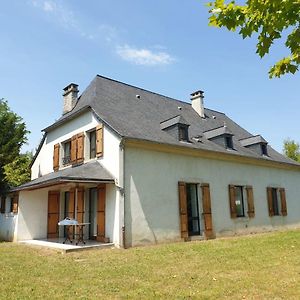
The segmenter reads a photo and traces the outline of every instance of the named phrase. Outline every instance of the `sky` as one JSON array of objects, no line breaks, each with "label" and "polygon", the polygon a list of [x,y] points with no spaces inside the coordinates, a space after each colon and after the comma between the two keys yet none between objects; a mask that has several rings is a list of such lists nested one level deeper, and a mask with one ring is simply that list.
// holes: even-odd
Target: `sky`
[{"label": "sky", "polygon": [[190,102],[190,93],[200,89],[204,91],[205,99],[205,107],[225,113],[237,123],[253,134],[260,134],[277,150],[281,152],[284,139],[289,138],[300,141],[299,130],[300,126],[299,115],[300,108],[299,93],[300,87],[299,83],[300,75],[287,75],[278,79],[269,79],[268,70],[277,60],[287,54],[282,42],[275,44],[268,56],[262,59],[255,53],[256,38],[244,40],[236,33],[208,26],[208,9],[204,4],[208,1],[192,0],[111,0],[107,1],[95,0],[12,0],[1,1],[0,18],[0,98],[6,99],[11,109],[23,118],[30,132],[27,145],[21,151],[35,151],[42,136],[41,130],[54,122],[62,113],[62,89],[72,82],[77,83],[81,94],[94,77],[98,74],[181,100]]}]

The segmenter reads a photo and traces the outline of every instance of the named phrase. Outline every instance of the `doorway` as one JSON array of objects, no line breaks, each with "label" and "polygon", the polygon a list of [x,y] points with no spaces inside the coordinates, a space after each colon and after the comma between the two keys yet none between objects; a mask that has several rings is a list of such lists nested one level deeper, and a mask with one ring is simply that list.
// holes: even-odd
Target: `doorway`
[{"label": "doorway", "polygon": [[193,184],[188,183],[186,186],[187,207],[188,223],[188,235],[191,236],[200,235],[200,219],[199,214],[198,193],[198,186],[197,184]]}]

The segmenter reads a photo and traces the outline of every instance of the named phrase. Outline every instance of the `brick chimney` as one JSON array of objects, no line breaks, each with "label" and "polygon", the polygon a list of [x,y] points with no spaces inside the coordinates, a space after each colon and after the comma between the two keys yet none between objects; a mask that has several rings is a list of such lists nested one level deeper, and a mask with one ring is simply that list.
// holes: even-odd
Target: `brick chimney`
[{"label": "brick chimney", "polygon": [[71,83],[63,89],[63,114],[65,114],[71,111],[75,106],[77,102],[78,98],[78,92],[79,92],[77,84]]},{"label": "brick chimney", "polygon": [[192,107],[202,118],[205,118],[204,107],[203,101],[204,97],[204,92],[200,90],[195,92],[194,91],[191,95],[191,99]]}]

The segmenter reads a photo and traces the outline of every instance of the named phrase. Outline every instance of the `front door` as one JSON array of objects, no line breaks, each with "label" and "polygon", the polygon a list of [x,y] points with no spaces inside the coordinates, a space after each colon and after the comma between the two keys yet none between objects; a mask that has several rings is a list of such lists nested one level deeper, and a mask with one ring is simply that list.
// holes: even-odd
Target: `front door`
[{"label": "front door", "polygon": [[55,191],[50,191],[48,194],[48,216],[47,233],[47,237],[50,238],[57,238],[58,236],[58,231],[59,213],[60,193]]},{"label": "front door", "polygon": [[198,199],[197,184],[186,184],[186,189],[187,205],[188,225],[188,232],[189,236],[200,235],[200,227],[199,216]]}]

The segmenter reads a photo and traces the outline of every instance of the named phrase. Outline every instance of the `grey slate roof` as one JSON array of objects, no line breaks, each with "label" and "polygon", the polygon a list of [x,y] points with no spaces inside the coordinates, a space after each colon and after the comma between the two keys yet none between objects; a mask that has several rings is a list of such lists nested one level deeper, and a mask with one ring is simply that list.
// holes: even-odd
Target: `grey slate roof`
[{"label": "grey slate roof", "polygon": [[182,116],[178,115],[179,116],[176,116],[170,119],[164,121],[160,123],[160,125],[161,129],[165,129],[174,125],[179,124],[189,125],[189,124]]},{"label": "grey slate roof", "polygon": [[[229,153],[225,148],[205,138],[203,133],[214,129],[223,127],[226,123],[227,130],[233,134],[233,142],[235,151],[229,151],[232,156],[236,154],[249,157],[272,160],[284,163],[299,165],[292,160],[283,156],[268,145],[268,151],[269,157],[265,158],[248,149],[241,144],[240,140],[253,137],[253,135],[238,125],[223,113],[205,108],[205,118],[201,118],[192,107],[190,103],[174,99],[111,79],[97,75],[80,97],[76,105],[72,111],[64,115],[55,123],[43,130],[47,132],[86,109],[90,108],[96,113],[98,117],[112,128],[121,136],[127,138],[131,138],[172,145],[178,145],[189,148],[201,149],[218,152]],[[161,129],[161,123],[169,119],[175,118],[180,115],[189,125],[189,131],[190,143],[182,143],[165,131]],[[192,138],[197,136],[204,136],[200,142]]]},{"label": "grey slate roof", "polygon": [[98,161],[94,161],[84,164],[80,165],[63,169],[56,172],[50,173],[38,178],[24,184],[12,190],[13,191],[24,190],[29,189],[40,188],[44,186],[52,185],[57,184],[64,182],[114,182],[114,178],[102,167]]}]

